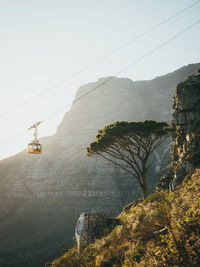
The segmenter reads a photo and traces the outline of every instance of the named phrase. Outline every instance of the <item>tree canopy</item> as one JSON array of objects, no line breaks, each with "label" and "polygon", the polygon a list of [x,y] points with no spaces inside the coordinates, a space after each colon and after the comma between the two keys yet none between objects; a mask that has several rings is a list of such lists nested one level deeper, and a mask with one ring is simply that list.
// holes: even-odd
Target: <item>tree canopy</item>
[{"label": "tree canopy", "polygon": [[87,149],[87,155],[90,156],[94,156],[94,155],[102,157],[120,167],[133,176],[139,183],[142,193],[143,199],[146,195],[146,173],[148,168],[147,161],[150,155],[160,144],[164,142],[170,130],[171,129],[167,123],[163,122],[150,121],[146,120],[147,121],[134,122],[118,121],[109,125],[105,126],[102,130],[99,130],[96,137],[96,141],[92,142]]}]

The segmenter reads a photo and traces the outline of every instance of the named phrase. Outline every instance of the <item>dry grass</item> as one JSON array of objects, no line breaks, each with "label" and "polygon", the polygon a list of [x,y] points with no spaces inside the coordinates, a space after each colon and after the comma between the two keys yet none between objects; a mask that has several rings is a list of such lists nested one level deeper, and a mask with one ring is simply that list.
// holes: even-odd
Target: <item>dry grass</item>
[{"label": "dry grass", "polygon": [[118,216],[122,225],[118,226],[107,236],[90,245],[82,251],[81,255],[78,255],[75,248],[70,250],[62,257],[52,263],[52,267],[71,267],[94,266],[105,267],[113,266],[117,267],[158,266],[158,267],[165,266],[186,266],[190,267],[195,266],[200,266],[200,239],[199,235],[200,231],[200,171],[199,168],[196,172],[172,193],[165,191],[153,194],[147,197],[145,201],[132,208],[128,209]]}]

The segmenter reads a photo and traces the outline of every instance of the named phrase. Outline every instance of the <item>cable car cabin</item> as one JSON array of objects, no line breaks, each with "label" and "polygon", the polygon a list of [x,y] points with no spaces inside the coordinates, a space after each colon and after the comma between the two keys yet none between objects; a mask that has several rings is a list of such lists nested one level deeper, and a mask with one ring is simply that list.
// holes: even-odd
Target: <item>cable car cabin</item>
[{"label": "cable car cabin", "polygon": [[27,151],[28,153],[37,154],[41,154],[42,150],[42,145],[39,143],[38,138],[38,127],[42,122],[43,121],[39,121],[37,122],[30,127],[29,130],[34,129],[34,139],[30,144],[29,142]]},{"label": "cable car cabin", "polygon": [[28,146],[27,152],[29,153],[36,154],[41,154],[42,150],[42,145],[39,143],[31,142],[33,143],[29,143]]}]

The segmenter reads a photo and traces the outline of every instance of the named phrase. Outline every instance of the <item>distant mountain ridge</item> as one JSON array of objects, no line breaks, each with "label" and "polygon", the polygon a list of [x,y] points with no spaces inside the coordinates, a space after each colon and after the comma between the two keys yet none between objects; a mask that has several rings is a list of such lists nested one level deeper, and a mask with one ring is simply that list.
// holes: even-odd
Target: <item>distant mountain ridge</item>
[{"label": "distant mountain ridge", "polygon": [[[177,84],[182,81],[189,75],[196,74],[200,64],[191,64],[176,71],[149,81],[138,81],[134,82],[130,79],[124,78],[114,78],[90,94],[73,104],[70,111],[66,113],[54,136],[46,138],[44,152],[41,156],[28,155],[23,152],[4,160],[0,161],[0,237],[2,241],[0,245],[1,257],[0,265],[7,266],[27,266],[43,266],[43,263],[60,254],[60,250],[66,243],[66,239],[70,240],[73,234],[74,224],[82,211],[102,210],[109,215],[115,215],[120,211],[121,207],[138,195],[138,187],[126,173],[102,160],[86,158],[86,146],[95,139],[96,132],[107,124],[119,120],[135,121],[150,119],[170,122],[172,113],[171,104],[173,94]],[[154,156],[154,163],[149,174],[151,182],[150,191],[155,183],[153,178],[160,176],[160,171],[167,161],[169,156],[167,153],[169,145],[165,144]],[[96,82],[81,86],[77,92],[76,98],[100,84],[105,78],[101,78]]]}]

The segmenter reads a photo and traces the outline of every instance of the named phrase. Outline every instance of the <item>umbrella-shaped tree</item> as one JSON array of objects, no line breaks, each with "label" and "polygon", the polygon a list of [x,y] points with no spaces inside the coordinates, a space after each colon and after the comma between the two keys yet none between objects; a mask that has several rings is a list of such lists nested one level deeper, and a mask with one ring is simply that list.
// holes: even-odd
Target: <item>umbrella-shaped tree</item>
[{"label": "umbrella-shaped tree", "polygon": [[159,145],[165,141],[168,134],[170,130],[170,126],[166,122],[146,121],[140,122],[134,122],[118,121],[112,124],[106,126],[101,130],[99,130],[96,137],[96,141],[91,143],[87,149],[87,156],[99,156],[109,161],[118,166],[130,174],[133,178],[137,180],[141,189],[143,200],[147,194],[147,185],[146,178],[148,167],[148,162],[149,158],[152,153]]}]

